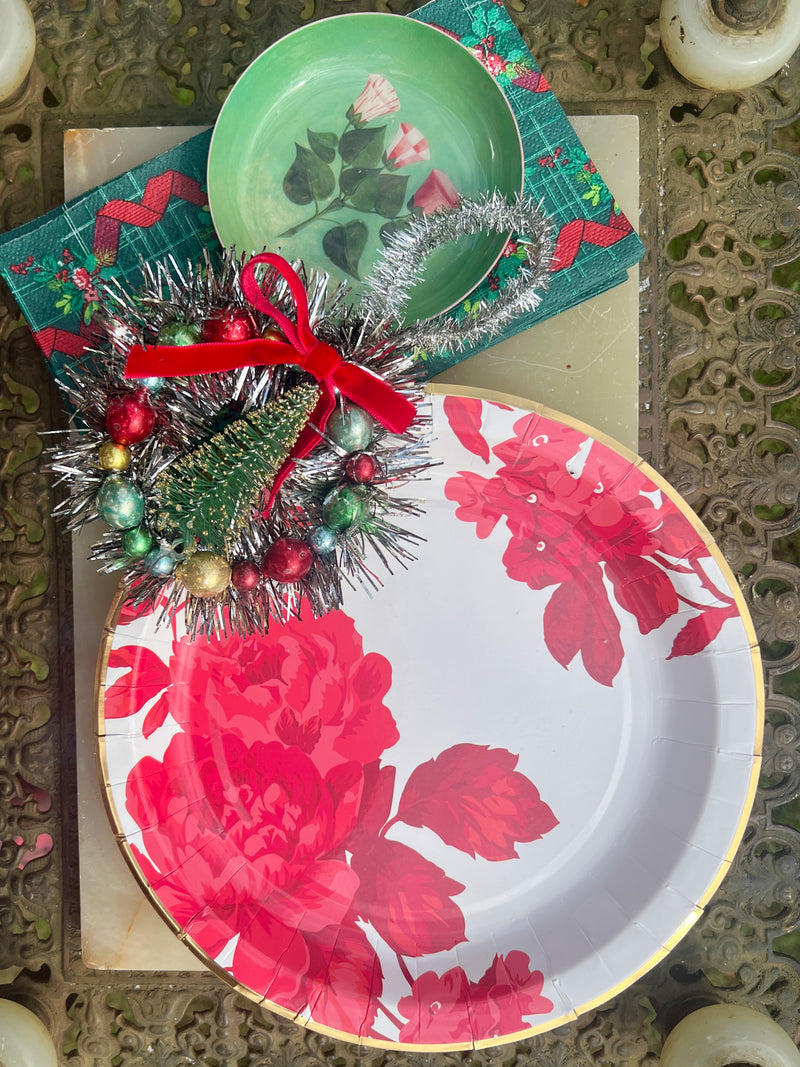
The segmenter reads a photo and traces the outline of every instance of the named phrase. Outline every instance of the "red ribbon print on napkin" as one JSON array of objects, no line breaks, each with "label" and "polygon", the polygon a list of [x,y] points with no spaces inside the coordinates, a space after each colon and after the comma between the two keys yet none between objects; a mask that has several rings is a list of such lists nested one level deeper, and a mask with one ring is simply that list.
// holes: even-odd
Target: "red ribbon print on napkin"
[{"label": "red ribbon print on napkin", "polygon": [[583,243],[592,244],[603,248],[607,248],[618,242],[632,232],[632,225],[623,214],[616,214],[612,204],[608,225],[579,218],[571,220],[562,227],[556,239],[551,268],[553,272],[566,269],[573,264]]},{"label": "red ribbon print on napkin", "polygon": [[116,199],[108,202],[97,212],[93,241],[93,252],[104,265],[113,265],[117,260],[121,228],[123,224],[144,228],[148,228],[161,221],[171,197],[175,197],[202,206],[208,202],[207,197],[198,182],[175,170],[170,170],[149,179],[139,202]]},{"label": "red ribbon print on napkin", "polygon": [[[390,432],[403,433],[417,415],[415,406],[383,380],[359,365],[345,361],[333,347],[317,339],[310,327],[306,289],[300,277],[283,257],[273,253],[262,253],[251,258],[243,268],[241,278],[242,291],[252,306],[274,319],[286,337],[286,342],[263,337],[237,341],[205,342],[187,346],[151,345],[131,347],[125,369],[125,378],[189,376],[214,373],[251,366],[294,364],[314,377],[320,385],[320,398],[292,451],[292,456],[276,478],[272,491],[273,496],[292,467],[292,460],[307,455],[319,441],[319,431],[323,431],[336,403],[336,391],[366,411]],[[279,311],[265,296],[255,276],[255,269],[260,263],[274,267],[287,282],[295,304],[296,324]]]}]

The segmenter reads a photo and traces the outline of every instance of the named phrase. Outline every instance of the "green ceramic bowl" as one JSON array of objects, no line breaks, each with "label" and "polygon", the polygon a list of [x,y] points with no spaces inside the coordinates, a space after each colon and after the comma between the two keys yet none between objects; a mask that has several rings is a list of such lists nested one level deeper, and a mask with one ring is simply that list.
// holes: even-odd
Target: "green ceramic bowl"
[{"label": "green ceramic bowl", "polygon": [[[212,217],[222,243],[247,254],[270,249],[350,284],[356,301],[389,229],[402,225],[411,213],[430,212],[457,199],[495,190],[510,196],[522,190],[523,156],[517,123],[501,88],[469,51],[445,33],[412,19],[388,14],[366,13],[338,16],[311,23],[276,42],[249,66],[227,97],[213,133],[208,164],[208,189]],[[412,294],[405,316],[407,322],[432,317],[460,302],[491,270],[506,243],[504,235],[487,232],[435,250]]]}]

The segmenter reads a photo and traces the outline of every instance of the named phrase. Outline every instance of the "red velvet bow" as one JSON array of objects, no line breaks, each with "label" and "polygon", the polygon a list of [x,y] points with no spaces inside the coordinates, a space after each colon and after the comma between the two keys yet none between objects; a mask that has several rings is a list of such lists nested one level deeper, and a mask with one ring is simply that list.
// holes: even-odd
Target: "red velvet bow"
[{"label": "red velvet bow", "polygon": [[[187,346],[131,346],[125,369],[127,379],[200,375],[259,365],[294,364],[312,375],[320,383],[320,398],[291,453],[291,458],[300,458],[308,454],[317,443],[335,406],[335,390],[366,411],[391,432],[403,433],[416,416],[415,406],[383,380],[359,365],[345,361],[333,347],[317,339],[310,328],[306,288],[286,259],[274,253],[262,253],[251,258],[241,271],[242,290],[251,305],[275,319],[288,342],[262,337],[239,341],[205,342]],[[268,301],[255,278],[255,267],[262,263],[272,265],[285,279],[293,296],[297,320],[295,324]],[[290,458],[279,473],[272,488],[270,502],[293,465]]]}]

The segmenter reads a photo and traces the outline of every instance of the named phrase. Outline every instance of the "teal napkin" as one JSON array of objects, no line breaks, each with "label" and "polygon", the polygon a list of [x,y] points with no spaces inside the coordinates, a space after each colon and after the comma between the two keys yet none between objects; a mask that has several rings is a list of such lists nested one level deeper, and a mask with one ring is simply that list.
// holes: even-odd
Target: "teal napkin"
[{"label": "teal napkin", "polygon": [[[84,356],[93,339],[92,314],[98,303],[97,280],[116,277],[134,288],[138,287],[142,260],[155,261],[170,255],[179,263],[199,259],[205,249],[218,256],[219,244],[211,223],[205,183],[210,131],[204,133],[0,238],[0,267],[47,360],[55,381],[61,384],[67,364]],[[555,221],[557,234],[550,284],[536,313],[520,317],[498,340],[508,337],[620,283],[645,250],[587,154],[503,6],[493,0],[433,0],[411,16],[443,29],[471,50],[497,79],[516,114],[525,153],[525,189]],[[521,266],[512,243],[488,277],[453,314],[464,314],[476,299],[491,300]],[[425,372],[429,377],[471,355],[477,348],[457,352],[426,353]]]},{"label": "teal napkin", "polygon": [[141,260],[153,261],[171,254],[179,264],[201,259],[205,246],[218,255],[219,245],[211,220],[206,189],[206,168],[211,132],[206,130],[185,143],[67,203],[0,238],[0,269],[48,362],[53,377],[60,385],[65,365],[81,357],[93,341],[92,314],[98,305],[97,280],[118,277],[136,288],[141,283]]}]

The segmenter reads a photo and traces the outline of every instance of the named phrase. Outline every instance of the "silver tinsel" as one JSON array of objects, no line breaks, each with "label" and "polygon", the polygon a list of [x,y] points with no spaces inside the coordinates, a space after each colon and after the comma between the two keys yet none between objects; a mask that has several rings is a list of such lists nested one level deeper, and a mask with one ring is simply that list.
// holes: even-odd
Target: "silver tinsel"
[{"label": "silver tinsel", "polygon": [[[189,634],[266,632],[271,619],[284,619],[307,610],[318,616],[341,606],[343,583],[373,592],[383,584],[375,570],[407,567],[420,537],[402,528],[403,517],[421,514],[422,500],[397,494],[430,468],[431,417],[412,352],[380,324],[367,320],[345,303],[347,288],[342,285],[330,293],[327,275],[307,272],[295,263],[306,287],[311,328],[317,337],[336,348],[342,357],[378,374],[417,406],[418,415],[405,434],[391,434],[377,422],[370,450],[378,460],[379,472],[370,486],[370,514],[366,521],[339,534],[333,555],[316,555],[309,576],[301,582],[283,585],[263,578],[256,592],[241,593],[231,585],[221,594],[207,598],[191,596],[177,578],[152,576],[141,562],[126,557],[122,543],[123,531],[106,530],[90,551],[102,570],[120,571],[130,603],[158,608],[161,623],[182,605]],[[124,367],[131,344],[153,344],[162,326],[177,321],[199,324],[213,312],[238,307],[250,310],[259,333],[274,322],[249,306],[239,287],[242,261],[227,251],[219,268],[208,263],[181,267],[173,260],[143,265],[143,288],[135,294],[112,282],[105,291],[100,321],[107,342],[70,366],[66,392],[81,424],[52,453],[50,467],[70,493],[56,510],[72,531],[97,518],[96,496],[105,476],[97,461],[99,445],[108,440],[104,415],[109,398],[140,384],[123,380]],[[200,376],[164,378],[152,400],[158,412],[156,428],[146,440],[131,447],[132,464],[124,473],[143,491],[146,504],[145,523],[155,521],[155,481],[176,459],[209,438],[219,420],[247,415],[308,378],[297,366],[249,367]],[[345,480],[346,452],[321,433],[322,445],[297,462],[267,515],[258,507],[243,528],[231,534],[228,559],[262,561],[269,545],[280,536],[305,538],[314,526],[322,523],[322,501],[329,488]],[[260,284],[270,303],[294,320],[294,307],[288,285],[277,271],[267,269]],[[181,545],[166,543],[180,560]],[[149,529],[157,540],[163,531]]]},{"label": "silver tinsel", "polygon": [[430,351],[450,351],[488,342],[515,319],[536,309],[547,285],[553,247],[553,223],[531,198],[518,196],[511,201],[495,191],[473,199],[463,199],[457,207],[412,219],[388,239],[386,246],[365,282],[366,289],[360,308],[374,321],[400,321],[414,285],[420,280],[428,257],[436,248],[464,237],[487,231],[513,234],[526,251],[519,270],[494,300],[480,300],[478,310],[462,319],[445,315],[409,326],[403,333],[404,343]]}]

